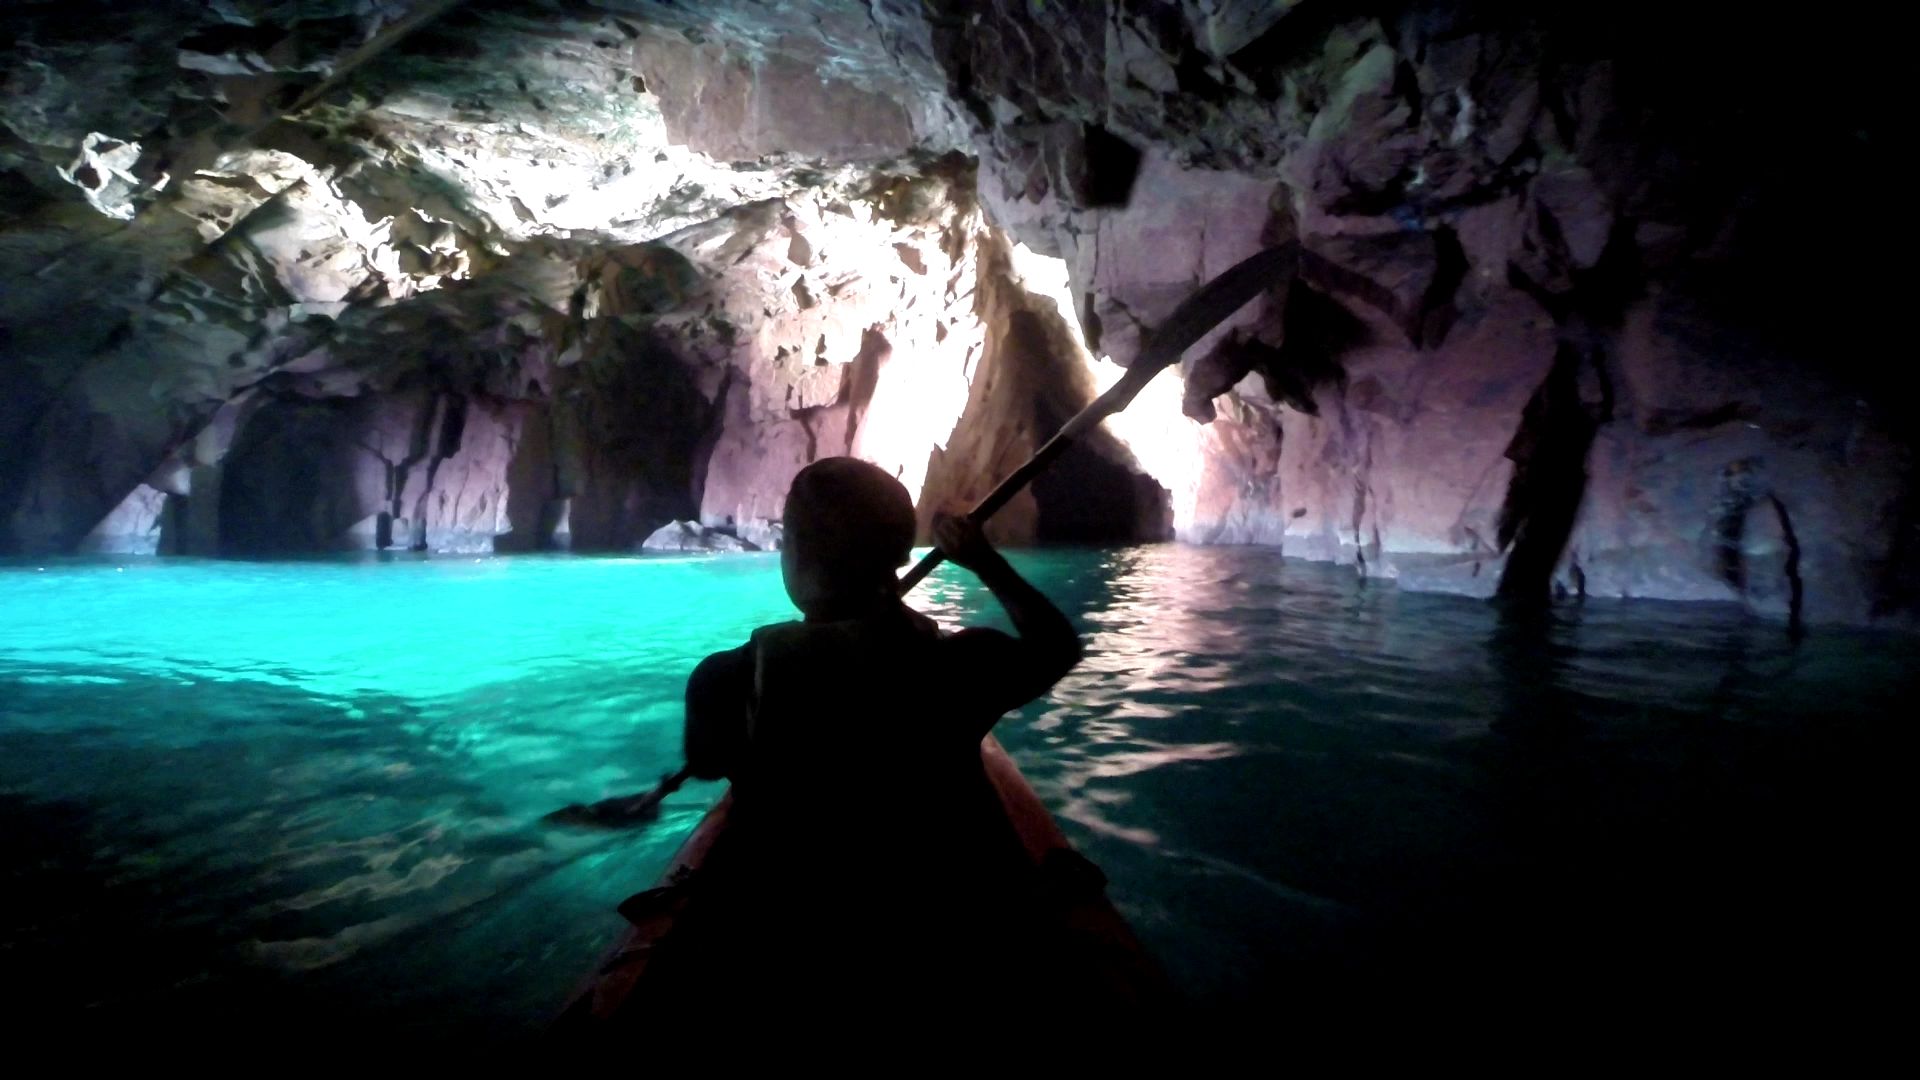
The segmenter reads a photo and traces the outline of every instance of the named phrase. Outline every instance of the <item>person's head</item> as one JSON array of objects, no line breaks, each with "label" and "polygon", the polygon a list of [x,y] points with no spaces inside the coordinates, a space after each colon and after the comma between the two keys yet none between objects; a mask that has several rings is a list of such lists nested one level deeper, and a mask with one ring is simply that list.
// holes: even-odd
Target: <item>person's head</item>
[{"label": "person's head", "polygon": [[896,595],[896,571],[908,560],[917,527],[911,496],[898,480],[873,464],[848,456],[820,459],[800,471],[790,487],[783,514],[782,576],[789,596],[804,614],[817,619],[853,615]]}]

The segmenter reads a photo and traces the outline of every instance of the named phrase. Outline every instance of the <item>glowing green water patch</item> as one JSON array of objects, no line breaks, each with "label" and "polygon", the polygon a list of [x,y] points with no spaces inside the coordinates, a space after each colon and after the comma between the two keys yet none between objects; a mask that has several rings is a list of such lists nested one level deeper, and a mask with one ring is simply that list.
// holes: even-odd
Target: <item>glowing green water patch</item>
[{"label": "glowing green water patch", "polygon": [[54,564],[38,574],[10,573],[0,600],[0,652],[16,662],[72,663],[105,660],[134,671],[216,679],[259,679],[328,694],[370,688],[424,699],[462,693],[531,676],[656,660],[666,663],[732,642],[755,625],[789,615],[772,557],[730,559],[576,559],[376,560],[297,563],[216,563],[182,560]]}]

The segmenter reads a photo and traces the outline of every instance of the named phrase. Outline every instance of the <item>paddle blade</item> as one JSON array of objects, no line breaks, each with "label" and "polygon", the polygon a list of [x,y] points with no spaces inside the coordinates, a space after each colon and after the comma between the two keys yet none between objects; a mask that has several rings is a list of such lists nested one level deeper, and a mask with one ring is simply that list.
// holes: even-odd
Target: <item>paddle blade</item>
[{"label": "paddle blade", "polygon": [[1150,376],[1179,359],[1184,352],[1270,285],[1297,272],[1300,249],[1295,241],[1256,253],[1225,271],[1184,300],[1151,335],[1128,372],[1146,367]]},{"label": "paddle blade", "polygon": [[593,804],[572,804],[543,816],[542,822],[552,825],[613,829],[629,827],[650,822],[658,817],[660,806],[666,797],[679,789],[692,775],[691,766],[684,766],[678,772],[664,776],[656,787],[647,792],[632,796],[603,800]]}]

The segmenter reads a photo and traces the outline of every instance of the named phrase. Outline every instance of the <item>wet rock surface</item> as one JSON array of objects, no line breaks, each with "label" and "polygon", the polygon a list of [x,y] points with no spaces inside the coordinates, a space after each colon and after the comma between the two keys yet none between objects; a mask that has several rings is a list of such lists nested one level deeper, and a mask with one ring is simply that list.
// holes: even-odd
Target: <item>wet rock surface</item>
[{"label": "wet rock surface", "polygon": [[679,521],[662,526],[647,537],[640,545],[640,550],[649,553],[714,553],[758,550],[757,546],[729,533],[704,527],[693,521]]},{"label": "wet rock surface", "polygon": [[[787,479],[816,456],[854,452],[897,473],[930,509],[975,499],[1133,359],[1144,335],[1208,278],[1264,246],[1298,244],[1299,267],[1188,352],[1183,393],[1153,395],[1009,508],[995,531],[1007,541],[1180,539],[1272,545],[1417,587],[1538,600],[1586,594],[1736,601],[1778,617],[1852,621],[1911,614],[1917,596],[1912,436],[1886,349],[1890,276],[1872,269],[1892,192],[1880,42],[1858,43],[1840,10],[1806,24],[1703,18],[1643,3],[1539,12],[1470,2],[1063,4],[817,0],[787,5],[350,0],[123,5],[79,1],[8,8],[0,142],[0,550],[259,554],[389,547],[431,550],[630,550],[674,521],[769,547]],[[1064,279],[1039,285],[1020,252],[1064,260]]]}]

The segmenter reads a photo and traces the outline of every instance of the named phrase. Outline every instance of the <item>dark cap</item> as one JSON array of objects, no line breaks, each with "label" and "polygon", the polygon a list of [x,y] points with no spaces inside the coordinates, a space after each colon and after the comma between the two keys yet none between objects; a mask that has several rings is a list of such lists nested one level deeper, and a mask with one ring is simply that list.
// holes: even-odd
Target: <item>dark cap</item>
[{"label": "dark cap", "polygon": [[846,585],[863,584],[884,575],[888,579],[908,560],[917,528],[913,499],[900,481],[873,463],[850,457],[830,457],[811,463],[797,474],[789,490],[783,514],[784,543]]}]

